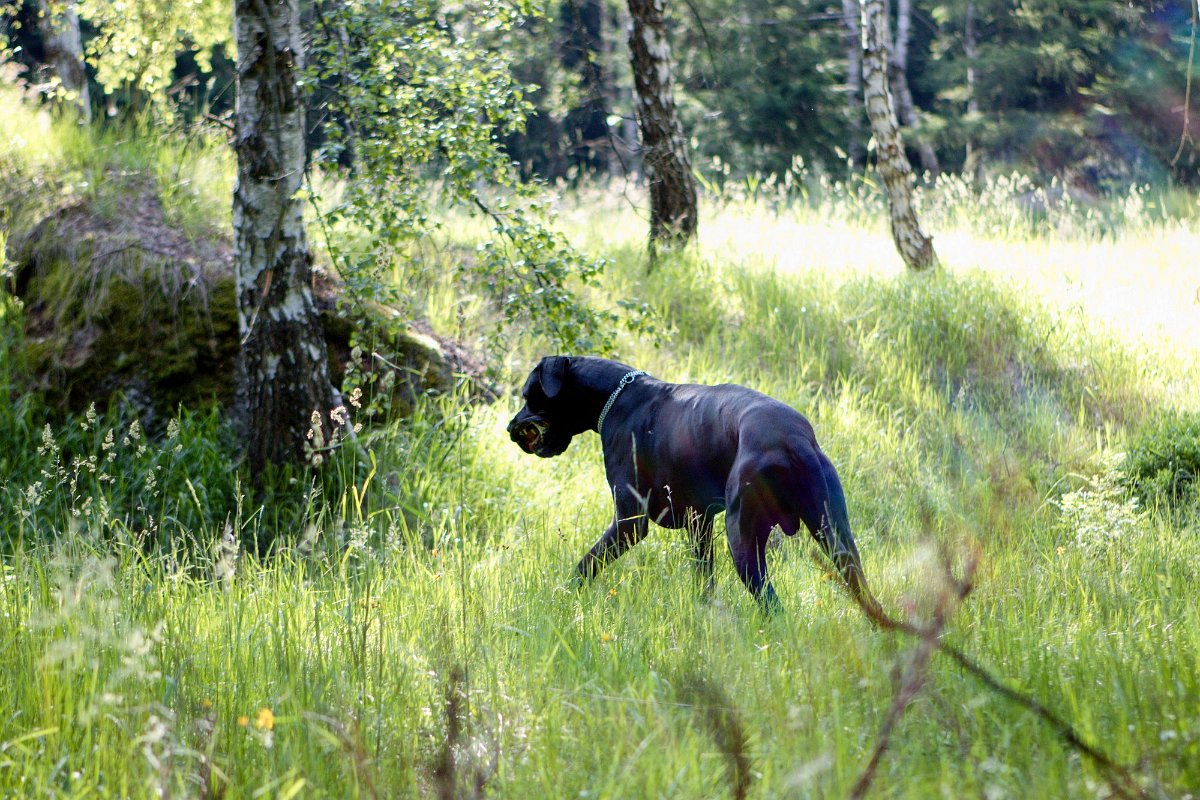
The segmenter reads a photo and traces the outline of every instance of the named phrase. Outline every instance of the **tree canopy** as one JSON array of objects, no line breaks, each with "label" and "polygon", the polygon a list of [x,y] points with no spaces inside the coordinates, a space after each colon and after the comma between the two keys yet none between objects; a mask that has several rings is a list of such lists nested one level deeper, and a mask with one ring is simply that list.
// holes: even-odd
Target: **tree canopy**
[{"label": "tree canopy", "polygon": [[[985,170],[1059,176],[1092,188],[1166,178],[1191,185],[1200,181],[1200,114],[1187,85],[1194,31],[1192,0],[1151,0],[1137,5],[1117,0],[913,0],[906,75],[923,131],[944,170],[962,170],[970,144]],[[629,20],[624,3],[574,0],[555,3],[493,1],[456,3],[303,2],[310,48],[356,58],[353,80],[312,94],[314,104],[354,101],[389,81],[415,92],[411,67],[439,62],[438,72],[421,75],[419,111],[412,117],[380,114],[394,124],[427,120],[435,107],[459,120],[438,129],[459,144],[495,133],[502,139],[504,159],[548,180],[633,170],[633,86],[624,39]],[[676,101],[701,171],[717,159],[737,174],[783,172],[798,158],[829,173],[844,174],[856,118],[846,100],[848,74],[843,4],[834,0],[749,1],[693,0],[668,8],[668,33],[677,69]],[[203,0],[170,5],[83,0],[78,5],[92,80],[116,105],[160,100],[172,87],[187,111],[221,114],[229,108],[228,8]],[[31,23],[38,4],[25,0],[9,9],[9,37],[27,63],[36,63],[40,45]],[[379,48],[368,52],[362,32],[368,20]],[[468,119],[490,133],[467,131]],[[331,117],[310,113],[315,127]],[[316,130],[312,142],[327,140]]]}]

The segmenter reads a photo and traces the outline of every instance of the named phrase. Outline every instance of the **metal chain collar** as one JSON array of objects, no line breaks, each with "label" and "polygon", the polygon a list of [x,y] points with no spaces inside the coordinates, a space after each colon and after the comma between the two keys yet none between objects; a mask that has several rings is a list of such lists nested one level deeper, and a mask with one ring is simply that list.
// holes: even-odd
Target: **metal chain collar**
[{"label": "metal chain collar", "polygon": [[609,397],[599,416],[597,427],[597,432],[601,434],[603,424],[608,413],[623,389],[639,376],[647,374],[644,371],[636,370],[625,374],[620,380],[616,388]]}]

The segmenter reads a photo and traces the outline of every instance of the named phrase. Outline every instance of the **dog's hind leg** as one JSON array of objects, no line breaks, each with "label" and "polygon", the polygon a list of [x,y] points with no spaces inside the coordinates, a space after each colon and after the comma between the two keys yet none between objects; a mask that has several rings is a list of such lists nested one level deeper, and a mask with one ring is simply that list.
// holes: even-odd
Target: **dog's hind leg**
[{"label": "dog's hind leg", "polygon": [[735,569],[746,587],[765,612],[771,613],[780,609],[781,605],[768,576],[766,558],[766,547],[773,524],[769,519],[762,519],[739,501],[735,501],[728,510],[726,516],[727,539]]}]

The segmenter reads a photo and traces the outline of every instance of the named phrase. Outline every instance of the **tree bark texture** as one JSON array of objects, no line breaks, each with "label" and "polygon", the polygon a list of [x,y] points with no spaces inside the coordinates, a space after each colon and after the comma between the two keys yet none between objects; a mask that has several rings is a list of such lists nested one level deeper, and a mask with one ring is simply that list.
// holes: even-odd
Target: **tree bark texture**
[{"label": "tree bark texture", "polygon": [[664,0],[627,0],[632,22],[629,38],[632,69],[637,97],[636,114],[640,130],[645,173],[649,184],[651,203],[650,245],[652,254],[657,244],[671,247],[683,246],[696,234],[698,221],[696,184],[691,169],[688,143],[678,118],[673,92],[671,53],[663,22]]},{"label": "tree bark texture", "polygon": [[[979,103],[977,93],[977,71],[978,50],[976,8],[973,0],[968,0],[965,12],[964,51],[966,58],[967,112],[968,119],[973,126],[978,117],[979,111]],[[981,179],[982,165],[974,140],[974,136],[971,132],[967,138],[965,150],[964,173],[971,175],[976,182]]]},{"label": "tree bark texture", "polygon": [[909,268],[918,270],[936,266],[937,260],[931,238],[922,232],[914,204],[912,172],[904,150],[888,84],[888,28],[885,0],[862,0],[864,94],[865,105],[876,145],[877,165],[888,196],[892,235],[899,254]]},{"label": "tree bark texture", "polygon": [[233,204],[239,324],[242,344],[238,372],[238,403],[250,466],[256,471],[268,463],[298,462],[305,456],[307,444],[321,445],[329,440],[328,414],[334,403],[323,330],[311,290],[311,261],[305,237],[302,202],[298,197],[305,166],[304,103],[297,79],[303,57],[297,0],[236,0],[234,9],[238,57],[237,107],[235,137],[238,168]]},{"label": "tree bark texture", "polygon": [[847,89],[846,110],[849,130],[848,153],[851,169],[857,172],[862,170],[866,162],[866,148],[863,138],[863,122],[862,55],[861,12],[859,0],[842,0],[843,10],[843,22],[846,28],[847,44]]},{"label": "tree bark texture", "polygon": [[897,0],[897,30],[890,56],[890,74],[900,123],[914,131],[914,138],[923,169],[926,173],[936,176],[939,172],[940,168],[935,151],[926,138],[918,130],[920,121],[907,80],[908,47],[911,33],[912,5],[911,0]]},{"label": "tree bark texture", "polygon": [[92,118],[88,83],[83,54],[79,20],[73,3],[69,0],[55,0],[42,3],[38,17],[38,25],[42,36],[46,62],[57,77],[70,102],[76,106],[84,123],[90,123]]}]

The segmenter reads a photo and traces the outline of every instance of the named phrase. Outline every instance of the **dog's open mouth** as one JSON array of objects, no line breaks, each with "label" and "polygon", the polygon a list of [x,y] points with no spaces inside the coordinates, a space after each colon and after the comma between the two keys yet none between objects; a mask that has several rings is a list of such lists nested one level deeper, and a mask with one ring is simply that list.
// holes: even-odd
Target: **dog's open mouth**
[{"label": "dog's open mouth", "polygon": [[547,427],[546,423],[535,420],[527,420],[516,427],[513,431],[513,437],[526,452],[534,453],[540,446]]}]

